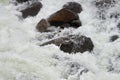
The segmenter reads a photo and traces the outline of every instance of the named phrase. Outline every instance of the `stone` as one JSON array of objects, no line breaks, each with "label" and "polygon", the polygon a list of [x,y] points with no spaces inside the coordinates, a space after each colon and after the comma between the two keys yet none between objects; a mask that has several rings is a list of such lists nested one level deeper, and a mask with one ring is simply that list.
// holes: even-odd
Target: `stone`
[{"label": "stone", "polygon": [[29,16],[36,16],[42,7],[42,3],[38,2],[36,2],[32,3],[33,4],[26,6],[28,7],[20,11],[21,13],[22,11],[22,17],[25,18]]},{"label": "stone", "polygon": [[30,0],[15,0],[19,3],[21,3],[29,1]]},{"label": "stone", "polygon": [[90,38],[83,36],[78,37],[80,36],[73,36],[69,38],[71,39],[67,42],[62,43],[60,47],[61,50],[65,52],[71,53],[75,53],[80,52],[82,53],[86,51],[92,51],[94,46],[93,43]]},{"label": "stone", "polygon": [[36,29],[40,32],[45,32],[50,25],[47,21],[46,19],[41,19],[39,23],[37,24]]},{"label": "stone", "polygon": [[81,21],[79,20],[73,20],[70,24],[72,27],[73,25],[75,29],[76,28],[82,25]]},{"label": "stone", "polygon": [[94,46],[92,41],[89,37],[76,35],[68,35],[70,36],[62,37],[55,39],[49,41],[42,44],[40,45],[42,46],[50,44],[54,44],[58,46],[60,46],[60,50],[61,50],[68,53],[75,53],[79,52],[83,53],[83,52],[87,51],[91,52],[93,50]]},{"label": "stone", "polygon": [[51,44],[55,44],[56,46],[60,46],[62,42],[63,43],[65,41],[69,40],[69,38],[67,37],[59,37],[61,38],[53,39],[42,44],[39,46],[43,46]]},{"label": "stone", "polygon": [[[79,16],[75,13],[67,9],[62,9],[54,13],[47,19],[51,26],[60,26],[64,24],[69,24],[74,20],[79,20]],[[71,25],[70,24],[70,26],[71,26]],[[74,27],[74,26],[73,25],[73,27]]]},{"label": "stone", "polygon": [[82,11],[82,7],[79,3],[75,2],[68,2],[67,4],[63,5],[63,8],[71,10],[72,12],[79,13]]},{"label": "stone", "polygon": [[113,42],[119,38],[119,36],[118,35],[114,35],[110,37],[110,41]]}]

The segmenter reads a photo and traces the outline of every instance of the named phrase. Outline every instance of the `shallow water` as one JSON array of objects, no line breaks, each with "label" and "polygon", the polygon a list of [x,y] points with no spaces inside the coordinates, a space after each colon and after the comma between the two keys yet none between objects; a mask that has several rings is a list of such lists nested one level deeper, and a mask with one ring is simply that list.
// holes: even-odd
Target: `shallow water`
[{"label": "shallow water", "polygon": [[[119,65],[120,59],[119,60],[120,50],[120,38],[113,42],[108,41],[112,35],[116,34],[120,35],[118,28],[116,27],[118,22],[119,22],[119,19],[109,18],[109,14],[117,12],[119,13],[119,2],[113,7],[106,9],[106,13],[105,14],[106,20],[102,20],[102,19],[98,17],[100,15],[96,12],[100,11],[93,4],[93,0],[42,0],[43,7],[39,13],[36,17],[30,17],[24,20],[19,19],[20,13],[15,10],[16,8],[15,6],[6,2],[3,3],[3,0],[0,4],[0,80],[120,80],[120,63]],[[78,2],[82,5],[83,9],[82,13],[80,14],[79,15],[83,25],[77,29],[67,28],[62,31],[62,32],[58,34],[61,36],[71,34],[76,34],[83,35],[87,36],[91,38],[95,46],[93,52],[86,52],[83,54],[78,53],[76,54],[68,54],[61,51],[60,51],[58,47],[54,45],[50,45],[42,47],[39,46],[40,43],[49,40],[45,37],[48,35],[52,35],[52,33],[40,33],[36,31],[35,27],[39,20],[43,18],[46,18],[51,14],[57,11],[58,10],[68,1],[74,1]],[[56,33],[55,37],[59,37]]]}]

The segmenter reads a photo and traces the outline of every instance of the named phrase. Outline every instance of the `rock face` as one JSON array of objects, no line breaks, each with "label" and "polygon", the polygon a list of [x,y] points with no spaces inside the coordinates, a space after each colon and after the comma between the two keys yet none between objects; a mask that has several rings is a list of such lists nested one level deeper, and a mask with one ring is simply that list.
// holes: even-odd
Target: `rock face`
[{"label": "rock face", "polygon": [[49,24],[47,21],[48,20],[43,19],[37,24],[36,29],[40,32],[45,32],[50,25]]},{"label": "rock face", "polygon": [[70,36],[58,38],[59,39],[55,39],[42,44],[41,46],[47,45],[50,44],[54,44],[58,46],[60,46],[60,50],[64,51],[65,52],[72,53],[81,52],[82,53],[86,51],[92,51],[94,47],[92,40],[90,38],[83,36],[70,35]]},{"label": "rock face", "polygon": [[39,2],[35,2],[30,5],[28,5],[28,6],[26,9],[19,11],[22,12],[22,17],[25,18],[29,16],[36,16],[42,7],[42,4]]},{"label": "rock face", "polygon": [[[48,18],[48,23],[49,21],[50,25],[55,26],[60,26],[64,24],[70,24],[70,26],[72,26],[72,22],[75,20],[79,20],[79,16],[73,12],[67,9],[62,9],[58,11],[53,14]],[[74,27],[78,27],[81,26],[81,22],[79,21],[78,25]]]},{"label": "rock face", "polygon": [[69,2],[62,7],[66,9],[73,11],[71,12],[80,13],[82,11],[82,7],[79,3],[75,2]]}]

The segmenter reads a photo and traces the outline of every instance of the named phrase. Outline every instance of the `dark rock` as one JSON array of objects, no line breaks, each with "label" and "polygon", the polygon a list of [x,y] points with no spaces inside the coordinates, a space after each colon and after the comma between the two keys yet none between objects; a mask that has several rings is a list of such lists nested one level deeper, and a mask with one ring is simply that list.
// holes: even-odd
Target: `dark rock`
[{"label": "dark rock", "polygon": [[19,3],[21,3],[29,1],[30,0],[15,0]]},{"label": "dark rock", "polygon": [[45,32],[50,25],[49,24],[47,21],[48,20],[43,19],[37,24],[36,29],[40,32]]},{"label": "dark rock", "polygon": [[29,16],[36,16],[42,7],[42,4],[39,2],[35,2],[30,5],[25,9],[20,11],[21,13],[22,11],[22,17],[25,18]]},{"label": "dark rock", "polygon": [[120,13],[112,13],[110,16],[110,18],[114,18],[118,19],[120,17]]},{"label": "dark rock", "polygon": [[110,41],[112,42],[118,39],[120,37],[117,35],[113,35],[112,37],[111,35]]},{"label": "dark rock", "polygon": [[92,51],[94,47],[93,43],[90,38],[83,36],[70,35],[70,36],[58,38],[59,39],[55,39],[42,44],[41,46],[47,45],[50,44],[54,44],[58,46],[60,46],[60,50],[65,51],[63,52],[73,53],[71,52],[75,53],[80,52],[82,53],[86,51]]},{"label": "dark rock", "polygon": [[120,23],[118,23],[117,27],[120,31]]},{"label": "dark rock", "polygon": [[[60,49],[65,52],[71,53],[72,52],[76,53],[77,52],[81,52],[82,53],[86,51],[92,51],[94,46],[90,38],[83,36],[79,36],[81,37],[77,36],[78,37],[74,36],[72,37],[71,38],[69,42],[65,42],[61,44]],[[69,49],[67,48],[71,48],[72,49]],[[69,46],[70,47],[68,47],[68,46]]]},{"label": "dark rock", "polygon": [[61,50],[65,52],[71,53],[73,51],[74,43],[71,41],[67,41],[69,42],[65,42],[61,44],[60,49]]},{"label": "dark rock", "polygon": [[103,7],[112,6],[113,3],[115,3],[115,0],[96,0],[95,3],[95,4],[97,7],[101,7],[102,8]]},{"label": "dark rock", "polygon": [[79,13],[82,11],[82,7],[79,3],[75,2],[69,2],[63,6],[63,8],[71,10],[72,12]]},{"label": "dark rock", "polygon": [[75,27],[76,28],[82,25],[80,20],[73,20],[70,24],[70,25]]},{"label": "dark rock", "polygon": [[68,23],[66,23],[62,25],[61,24],[60,28],[70,27],[71,25]]},{"label": "dark rock", "polygon": [[[79,20],[79,16],[75,13],[67,9],[62,9],[58,11],[53,14],[48,18],[48,22],[49,22],[51,26],[60,26],[64,24],[69,24],[74,20]],[[73,27],[74,27],[74,26],[73,25]]]}]

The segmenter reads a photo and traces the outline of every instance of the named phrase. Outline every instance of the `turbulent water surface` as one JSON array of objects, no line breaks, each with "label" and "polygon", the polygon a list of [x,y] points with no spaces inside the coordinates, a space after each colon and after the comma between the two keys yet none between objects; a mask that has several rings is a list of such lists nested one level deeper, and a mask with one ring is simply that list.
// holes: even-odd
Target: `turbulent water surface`
[{"label": "turbulent water surface", "polygon": [[[120,30],[116,27],[119,21],[119,16],[116,20],[116,18],[110,18],[110,15],[116,13],[120,13],[120,0],[115,0],[119,2],[109,7],[102,10],[106,10],[100,15],[104,15],[106,19],[102,19],[98,16],[100,16],[99,12],[99,8],[95,7],[94,2],[96,0],[42,0],[43,7],[37,16],[33,17],[30,17],[23,20],[18,17],[22,14],[16,11],[16,7],[13,5],[8,3],[8,0],[0,0],[0,80],[120,80],[120,38],[113,42],[110,42],[110,36],[114,35],[120,35],[119,31]],[[94,48],[93,52],[84,52],[84,54],[76,53],[78,54],[69,54],[65,53],[62,51],[60,51],[58,47],[54,45],[49,45],[42,47],[39,46],[40,43],[48,40],[47,36],[55,34],[53,33],[40,33],[36,31],[35,27],[41,18],[46,18],[51,14],[62,8],[61,7],[68,1],[75,1],[81,4],[83,8],[83,12],[79,14],[80,19],[82,22],[83,26],[82,26],[77,29],[69,28],[70,29],[65,29],[60,33],[55,35],[55,37],[60,36],[71,34],[76,34],[83,35],[87,36],[91,38],[94,44]]]}]

